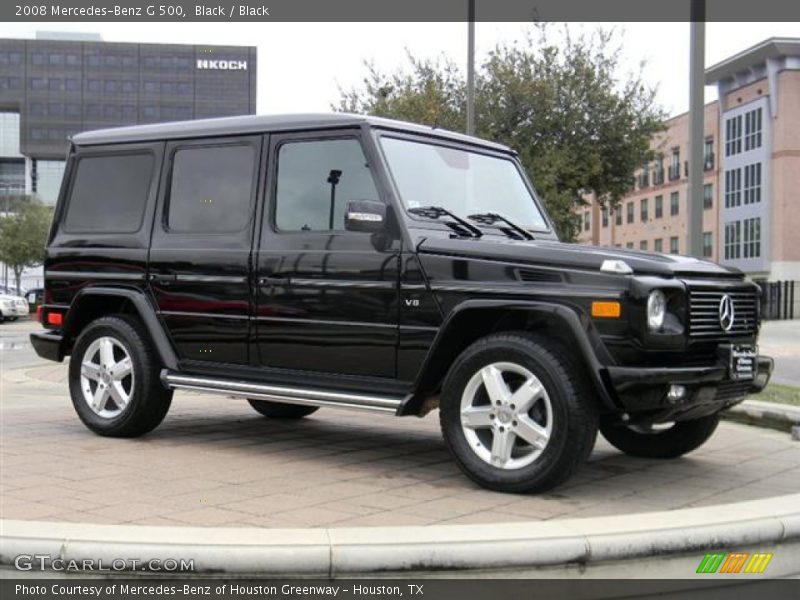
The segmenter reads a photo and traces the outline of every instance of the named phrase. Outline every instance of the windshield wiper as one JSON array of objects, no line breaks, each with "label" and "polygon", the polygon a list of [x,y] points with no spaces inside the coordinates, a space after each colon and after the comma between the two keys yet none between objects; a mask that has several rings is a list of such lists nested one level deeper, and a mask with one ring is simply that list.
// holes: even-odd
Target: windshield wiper
[{"label": "windshield wiper", "polygon": [[488,212],[477,214],[469,215],[468,218],[483,224],[492,225],[498,221],[502,221],[516,233],[526,240],[534,240],[535,238],[529,231],[511,221],[507,218],[497,213]]},{"label": "windshield wiper", "polygon": [[468,221],[458,216],[445,208],[437,206],[427,206],[423,207],[410,208],[409,212],[413,214],[436,220],[445,216],[449,217],[456,223],[448,223],[453,229],[457,231],[465,229],[471,237],[480,238],[483,234],[482,230]]}]

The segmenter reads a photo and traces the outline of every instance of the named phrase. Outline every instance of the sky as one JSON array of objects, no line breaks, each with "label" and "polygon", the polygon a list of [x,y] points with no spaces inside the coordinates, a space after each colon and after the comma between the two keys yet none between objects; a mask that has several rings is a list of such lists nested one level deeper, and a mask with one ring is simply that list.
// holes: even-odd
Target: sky
[{"label": "sky", "polygon": [[[337,105],[341,89],[349,89],[360,84],[366,72],[364,61],[370,61],[384,72],[406,65],[406,50],[418,57],[446,56],[458,64],[466,62],[467,24],[459,23],[227,23],[0,23],[0,37],[32,38],[38,30],[98,32],[106,41],[169,43],[254,45],[258,47],[258,77],[257,110],[258,114],[329,111],[332,103]],[[689,23],[569,23],[572,32],[590,32],[599,26],[616,28],[621,47],[624,71],[638,71],[641,61],[645,62],[643,74],[647,83],[658,87],[657,100],[670,116],[688,110]],[[800,37],[800,22],[779,23],[709,23],[706,27],[706,66],[710,66],[769,37]],[[531,26],[521,23],[477,23],[476,28],[476,63],[497,43],[522,39]],[[706,102],[716,99],[716,88],[705,87]]]}]

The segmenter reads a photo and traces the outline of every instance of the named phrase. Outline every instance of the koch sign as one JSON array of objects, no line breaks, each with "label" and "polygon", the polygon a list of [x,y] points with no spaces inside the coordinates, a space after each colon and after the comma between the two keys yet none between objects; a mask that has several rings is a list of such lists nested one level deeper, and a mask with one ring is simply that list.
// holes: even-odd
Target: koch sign
[{"label": "koch sign", "polygon": [[247,70],[248,65],[246,60],[225,60],[203,59],[198,59],[196,62],[196,68],[204,70]]}]

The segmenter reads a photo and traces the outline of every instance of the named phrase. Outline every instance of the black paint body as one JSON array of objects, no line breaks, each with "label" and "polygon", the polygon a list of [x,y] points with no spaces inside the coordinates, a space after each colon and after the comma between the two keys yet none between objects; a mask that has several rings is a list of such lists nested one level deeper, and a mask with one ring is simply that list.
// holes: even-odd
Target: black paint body
[{"label": "black paint body", "polygon": [[[40,355],[60,361],[90,318],[117,310],[138,313],[147,323],[164,366],[187,374],[212,375],[270,383],[292,383],[314,388],[380,393],[404,398],[399,414],[419,414],[426,398],[435,397],[451,362],[470,342],[498,330],[540,331],[563,344],[594,386],[598,408],[605,413],[650,421],[691,418],[715,412],[741,399],[756,384],[731,382],[720,349],[732,344],[755,344],[759,314],[743,314],[749,321],[740,332],[693,336],[690,300],[691,290],[732,291],[757,298],[758,289],[737,271],[689,258],[560,243],[552,230],[534,232],[535,240],[514,240],[498,228],[487,226],[481,238],[457,237],[445,223],[408,214],[399,199],[379,145],[379,136],[391,134],[517,159],[510,149],[473,138],[390,121],[345,115],[286,118],[257,117],[83,134],[74,140],[47,252],[44,323],[50,311],[67,313],[62,328],[32,336]],[[328,136],[354,136],[361,142],[382,201],[387,205],[387,226],[383,233],[277,231],[273,217],[276,144],[285,139],[317,139]],[[234,235],[175,234],[166,230],[163,205],[173,147],[206,144],[221,139],[243,139],[257,149],[259,158],[249,227]],[[146,147],[162,167],[152,184],[143,227],[134,234],[109,236],[66,234],[60,225],[76,158],[86,153],[99,153]],[[646,297],[654,287],[669,291],[670,307],[684,326],[681,333],[648,333],[645,312]],[[622,311],[619,319],[592,318],[592,301],[621,301]],[[691,394],[678,406],[666,401],[669,383],[687,384]],[[601,271],[605,260],[623,260],[634,270],[632,275]],[[771,360],[759,357],[759,370],[771,370]]]}]

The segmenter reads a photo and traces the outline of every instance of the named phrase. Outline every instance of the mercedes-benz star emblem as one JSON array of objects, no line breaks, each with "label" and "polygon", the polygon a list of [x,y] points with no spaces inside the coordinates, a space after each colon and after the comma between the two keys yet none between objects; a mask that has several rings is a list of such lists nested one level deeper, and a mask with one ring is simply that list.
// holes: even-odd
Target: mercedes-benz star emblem
[{"label": "mercedes-benz star emblem", "polygon": [[728,294],[724,294],[720,300],[719,309],[719,322],[721,327],[725,332],[730,331],[734,324],[735,318],[735,312],[733,300]]}]

